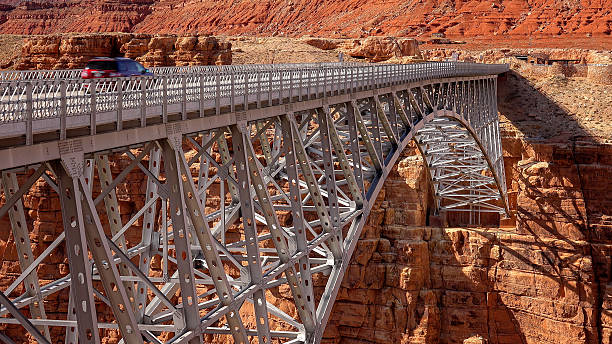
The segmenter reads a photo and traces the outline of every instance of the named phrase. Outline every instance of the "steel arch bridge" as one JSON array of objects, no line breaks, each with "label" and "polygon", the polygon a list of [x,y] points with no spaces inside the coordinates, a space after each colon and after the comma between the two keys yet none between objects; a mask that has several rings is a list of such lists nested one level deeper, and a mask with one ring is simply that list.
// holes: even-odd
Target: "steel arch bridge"
[{"label": "steel arch bridge", "polygon": [[[160,71],[155,77],[82,81],[68,71],[38,73],[16,72],[2,76],[0,93],[0,166],[4,199],[0,216],[9,215],[11,231],[20,269],[0,295],[0,324],[21,325],[38,343],[99,343],[106,330],[118,330],[124,343],[201,343],[220,336],[241,343],[320,343],[341,282],[358,239],[378,193],[401,153],[410,142],[416,142],[428,169],[437,211],[507,214],[506,189],[496,99],[497,75],[508,71],[508,66],[459,63],[427,63],[410,65],[319,64],[180,68]],[[50,243],[34,242],[27,225],[32,223],[23,201],[36,186],[44,185],[60,198],[63,229]],[[54,251],[65,249],[70,271],[50,281],[42,281],[36,270]],[[120,212],[118,196],[125,197],[123,185],[137,174],[144,182],[137,209],[127,216]],[[68,312],[50,309],[48,301],[61,293],[69,293]],[[10,343],[8,336],[0,333],[0,339]]]}]

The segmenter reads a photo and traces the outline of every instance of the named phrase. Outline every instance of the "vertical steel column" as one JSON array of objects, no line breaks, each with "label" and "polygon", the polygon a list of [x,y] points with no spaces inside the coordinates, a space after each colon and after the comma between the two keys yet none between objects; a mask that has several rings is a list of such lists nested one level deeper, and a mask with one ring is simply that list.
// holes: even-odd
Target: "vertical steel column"
[{"label": "vertical steel column", "polygon": [[368,131],[365,125],[359,109],[355,101],[351,102],[353,110],[354,118],[356,122],[356,126],[367,150],[370,157],[375,168],[379,173],[383,171],[383,166],[381,160],[378,155]]},{"label": "vertical steel column", "polygon": [[413,125],[410,120],[408,115],[407,114],[403,104],[396,92],[393,92],[392,95],[393,99],[391,101],[393,102],[396,109],[396,113],[399,109],[399,116],[405,127],[406,132],[407,131],[411,130],[411,129]]},{"label": "vertical steel column", "polygon": [[183,311],[183,320],[187,330],[193,331],[197,335],[188,342],[191,344],[202,344],[199,312],[198,307],[198,298],[195,287],[195,281],[192,263],[192,257],[190,247],[189,232],[187,226],[188,221],[187,219],[182,178],[183,180],[183,175],[180,169],[179,161],[182,150],[181,146],[182,142],[180,133],[172,139],[165,140],[160,142],[162,150],[166,178],[166,182],[169,187],[169,205],[174,237],[176,265],[178,270],[177,273],[180,284],[181,300]]},{"label": "vertical steel column", "polygon": [[387,136],[391,143],[393,147],[397,147],[399,143],[398,139],[395,134],[393,130],[390,122],[386,114],[378,96],[376,94],[374,97],[375,107],[375,111],[379,119],[383,126],[383,130]]},{"label": "vertical steel column", "polygon": [[369,119],[371,123],[371,137],[374,148],[378,158],[382,165],[384,162],[384,154],[382,146],[382,141],[380,133],[380,127],[377,112],[375,101],[371,98],[367,98],[367,104],[368,108],[370,117]]},{"label": "vertical steel column", "polygon": [[[246,159],[251,181],[255,190],[258,202],[261,207],[273,240],[279,259],[282,264],[286,264],[290,261],[292,254],[289,250],[289,246],[283,232],[269,197],[267,186],[264,182],[261,169],[257,165],[257,158],[250,141],[243,132],[241,136],[237,129],[233,129],[233,140],[238,140],[242,135],[246,153]],[[315,328],[315,324],[313,315],[307,308],[306,299],[297,277],[296,269],[294,264],[290,264],[289,268],[284,271],[289,286],[293,296],[297,311],[303,323],[307,333],[312,333]],[[254,245],[251,239],[250,245]],[[237,150],[242,147],[236,146]],[[246,193],[245,196],[251,196]]]},{"label": "vertical steel column", "polygon": [[353,169],[358,189],[365,203],[365,190],[363,178],[363,174],[361,158],[361,151],[359,145],[359,139],[357,133],[357,126],[355,118],[355,112],[359,110],[354,107],[353,103],[347,101],[346,106],[347,112],[346,114],[348,131],[349,131],[350,148],[353,165]]},{"label": "vertical steel column", "polygon": [[[243,187],[238,188],[241,205],[240,209],[244,231],[247,257],[250,279],[251,284],[261,285],[263,278],[261,258],[259,250],[259,242],[257,234],[257,227],[250,189],[251,182],[248,171],[248,167],[246,153],[245,135],[241,133],[237,126],[232,126],[232,140],[236,165],[237,179],[240,184],[242,182]],[[267,307],[267,302],[265,294],[265,289],[259,287],[253,294],[253,306],[254,306],[259,343],[270,343],[271,340]]]},{"label": "vertical steel column", "polygon": [[88,257],[85,233],[81,230],[84,221],[83,216],[80,191],[78,185],[78,181],[69,175],[59,161],[52,161],[51,165],[58,181],[60,204],[61,204],[64,229],[66,236],[66,251],[69,262],[71,281],[70,291],[72,296],[77,323],[79,344],[100,343],[92,284],[91,267]]},{"label": "vertical steel column", "polygon": [[[9,217],[18,256],[20,267],[22,272],[30,266],[34,260],[34,256],[31,245],[22,199],[20,197],[9,210]],[[26,294],[36,299],[29,307],[32,318],[41,319],[46,319],[44,304],[40,289],[40,286],[36,270],[34,270],[27,275],[23,282],[25,288]],[[12,173],[2,172],[2,184],[5,194],[5,199],[9,199],[19,188],[16,174]],[[37,326],[38,330],[42,332],[47,339],[51,340],[48,326]]]},{"label": "vertical steel column", "polygon": [[[94,202],[90,193],[83,192],[83,198],[82,203],[83,221],[82,228],[85,232],[88,245],[102,281],[106,295],[109,301],[123,338],[127,343],[142,343],[143,341],[135,319],[131,302],[121,281],[119,273],[113,257],[110,251],[107,240],[95,207]],[[87,186],[84,179],[81,174],[78,178],[84,192]],[[76,178],[73,177],[74,181],[76,185]]]},{"label": "vertical steel column", "polygon": [[[140,255],[138,268],[144,273],[148,275],[151,261],[156,252],[152,251],[151,242],[152,244],[152,237],[155,225],[156,213],[156,203],[154,203],[143,213],[142,236],[142,245],[147,249]],[[158,192],[158,186],[153,179],[153,177],[158,177],[160,172],[161,151],[157,145],[150,150],[149,157],[149,170],[153,176],[147,176],[147,184],[145,204],[148,204],[151,200]],[[135,311],[137,319],[141,321],[144,315],[147,298],[147,286],[143,281],[139,281],[137,285],[136,294],[136,303]],[[162,207],[165,207],[165,198],[162,202]],[[165,260],[163,264],[168,264]]]},{"label": "vertical steel column", "polygon": [[334,122],[329,113],[326,110],[324,113],[327,118],[328,132],[335,154],[341,169],[342,170],[349,189],[357,208],[361,208],[363,205],[363,198],[361,190],[358,185],[354,174],[350,167],[346,154],[346,153],[334,124]]},{"label": "vertical steel column", "polygon": [[[207,223],[204,208],[196,196],[197,192],[190,170],[184,156],[180,143],[175,140],[174,147],[178,171],[178,180],[179,186],[177,191],[181,191],[180,199],[187,208],[175,209],[171,204],[171,209],[174,214],[182,209],[188,211],[188,217],[193,225],[196,236],[203,253],[219,299],[223,305],[229,307],[232,311],[226,315],[227,321],[235,343],[240,344],[249,344],[245,329],[236,306],[234,296],[221,260],[217,247],[217,243],[213,236]],[[187,283],[190,287],[189,291],[196,289],[190,281],[194,281],[192,266],[192,260],[189,248],[189,241],[186,232],[179,247],[176,233],[174,239],[178,251],[182,251],[182,258],[189,270],[184,272],[179,269],[182,290],[184,290],[183,283]],[[191,315],[187,315],[187,324],[191,321],[199,323],[199,316],[196,316],[196,320],[190,319]],[[181,218],[186,220],[187,216],[183,217],[176,214],[173,218],[173,226],[175,225],[174,218]],[[194,299],[195,310],[197,313],[197,298]],[[182,234],[179,229],[178,236]],[[187,227],[181,226],[178,228],[186,228]],[[187,276],[191,276],[188,281]],[[172,204],[172,195],[170,199]]]},{"label": "vertical steel column", "polygon": [[[217,138],[218,149],[221,156],[222,163],[227,164],[231,159],[226,137],[225,136],[225,129],[220,129],[221,134]],[[233,183],[228,183],[233,203],[237,204],[239,201],[238,191],[236,187]],[[230,176],[234,177],[234,172],[230,170]]]},{"label": "vertical steel column", "polygon": [[394,92],[391,93],[386,95],[385,98],[389,108],[390,118],[390,122],[392,129],[393,134],[394,133],[395,137],[399,144],[399,139],[401,139],[400,134],[398,119],[398,110],[395,104],[393,96],[396,93]]},{"label": "vertical steel column", "polygon": [[[117,199],[116,190],[112,189],[104,198],[105,208],[109,223],[111,235],[114,237],[122,228],[122,222]],[[98,172],[99,179],[103,189],[109,186],[113,181],[110,163],[107,155],[96,155],[95,160]],[[134,282],[125,281],[123,282],[128,300],[134,300]],[[118,265],[118,270],[121,276],[130,276],[132,275],[125,262]],[[126,240],[123,234],[117,238],[117,244],[119,248],[125,251],[128,249]],[[136,306],[134,310],[138,308]]]},{"label": "vertical steel column", "polygon": [[[287,115],[280,116],[283,136],[283,145],[286,162],[286,168],[290,193],[291,205],[291,211],[293,219],[293,230],[295,237],[298,252],[304,252],[307,248],[306,235],[304,223],[304,218],[302,206],[302,197],[300,193],[299,180],[295,153],[294,140],[290,122]],[[314,297],[311,268],[308,254],[299,259],[300,278],[303,292],[309,312],[314,314],[315,310]]]},{"label": "vertical steel column", "polygon": [[[325,186],[327,190],[328,207],[332,223],[335,231],[341,230],[340,229],[339,207],[336,186],[336,180],[334,170],[334,158],[332,154],[331,144],[329,134],[329,124],[328,122],[329,110],[326,105],[325,107],[316,109],[319,128],[324,167],[323,169],[325,176]],[[342,237],[340,234],[339,239],[340,246],[342,244]],[[333,120],[330,124],[333,125]]]},{"label": "vertical steel column", "polygon": [[267,164],[271,164],[272,162],[272,155],[270,145],[265,131],[261,132],[264,127],[264,124],[260,121],[259,120],[256,124],[256,130],[261,133],[259,138],[260,140],[262,151],[266,160]]},{"label": "vertical steel column", "polygon": [[[64,339],[65,344],[78,344],[78,332],[76,327],[66,327],[65,336],[65,341]],[[75,299],[73,293],[69,290],[69,296],[67,316],[67,320],[72,321],[77,321],[78,325],[78,321],[76,318],[76,312],[75,307],[76,307],[74,299]]]},{"label": "vertical steel column", "polygon": [[335,260],[340,262],[342,259],[342,251],[339,240],[340,233],[335,232],[332,226],[327,209],[325,208],[319,186],[315,178],[311,167],[311,163],[308,157],[300,135],[300,131],[294,118],[290,118],[294,145],[299,164],[307,185],[323,229],[326,232],[332,234],[331,238],[329,240],[329,245]]}]

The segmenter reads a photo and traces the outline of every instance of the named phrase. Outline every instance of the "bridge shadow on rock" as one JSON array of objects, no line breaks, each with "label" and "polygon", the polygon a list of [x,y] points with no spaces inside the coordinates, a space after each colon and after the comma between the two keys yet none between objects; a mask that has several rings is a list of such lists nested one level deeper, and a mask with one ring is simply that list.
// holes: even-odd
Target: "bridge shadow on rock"
[{"label": "bridge shadow on rock", "polygon": [[[524,324],[541,324],[532,328],[530,342],[559,343],[600,343],[609,332],[609,326],[602,324],[603,308],[610,296],[607,286],[610,276],[610,251],[608,247],[612,239],[608,217],[612,198],[606,190],[610,188],[612,146],[604,144],[579,122],[566,105],[560,104],[555,89],[574,87],[575,83],[589,82],[582,79],[568,79],[559,75],[536,79],[511,72],[500,84],[498,95],[500,112],[507,122],[502,124],[502,133],[511,207],[515,215],[517,239],[530,243],[530,247],[539,254],[515,252],[527,264],[539,267],[540,273],[535,275],[545,279],[540,283],[548,283],[550,288],[557,286],[558,295],[541,295],[528,304],[524,302],[527,297],[522,295],[519,299],[523,304],[514,311]],[[574,312],[559,312],[562,307],[574,309]],[[554,335],[548,333],[552,327]]]}]

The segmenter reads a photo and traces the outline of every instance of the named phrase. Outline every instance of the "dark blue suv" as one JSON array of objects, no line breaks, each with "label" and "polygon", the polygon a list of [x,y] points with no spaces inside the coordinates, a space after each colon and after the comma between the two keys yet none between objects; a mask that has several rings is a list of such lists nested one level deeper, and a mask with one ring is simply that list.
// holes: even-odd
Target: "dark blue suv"
[{"label": "dark blue suv", "polygon": [[81,72],[81,78],[86,79],[120,77],[141,76],[151,76],[153,74],[141,64],[129,58],[116,58],[100,57],[90,60],[84,70]]}]

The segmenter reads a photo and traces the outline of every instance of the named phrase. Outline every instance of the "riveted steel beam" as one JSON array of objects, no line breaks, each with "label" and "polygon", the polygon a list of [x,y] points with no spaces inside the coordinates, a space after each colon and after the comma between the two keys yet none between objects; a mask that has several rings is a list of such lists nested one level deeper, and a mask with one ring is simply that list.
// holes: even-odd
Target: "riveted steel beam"
[{"label": "riveted steel beam", "polygon": [[[32,249],[22,200],[19,198],[9,210],[9,216],[13,235],[17,251],[19,263],[22,272],[32,265],[35,259]],[[34,297],[36,301],[30,305],[30,311],[33,318],[40,319],[46,319],[46,314],[43,299],[41,295],[39,282],[36,270],[32,270],[23,281],[27,295]],[[19,188],[16,174],[3,172],[2,175],[2,185],[5,192],[5,197],[10,198]],[[41,326],[37,328],[50,342],[51,340],[48,326]]]}]

